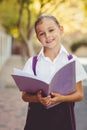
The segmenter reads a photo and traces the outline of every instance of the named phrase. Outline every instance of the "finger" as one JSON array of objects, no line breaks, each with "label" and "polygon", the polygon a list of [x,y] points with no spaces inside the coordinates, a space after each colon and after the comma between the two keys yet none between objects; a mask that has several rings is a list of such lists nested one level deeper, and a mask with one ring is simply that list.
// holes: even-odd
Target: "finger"
[{"label": "finger", "polygon": [[52,96],[54,97],[57,96],[57,93],[52,92],[51,95]]},{"label": "finger", "polygon": [[37,94],[41,94],[43,92],[41,90],[37,92]]}]

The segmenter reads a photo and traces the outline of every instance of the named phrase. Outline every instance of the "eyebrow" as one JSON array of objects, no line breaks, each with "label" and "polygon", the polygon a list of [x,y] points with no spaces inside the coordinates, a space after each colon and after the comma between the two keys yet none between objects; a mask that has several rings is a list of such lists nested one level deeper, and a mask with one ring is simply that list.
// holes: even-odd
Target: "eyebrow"
[{"label": "eyebrow", "polygon": [[50,28],[56,28],[54,26],[50,26],[49,28],[48,26],[48,30]]},{"label": "eyebrow", "polygon": [[38,34],[36,35],[40,35],[40,33],[44,33],[44,31],[40,31],[36,33]]}]

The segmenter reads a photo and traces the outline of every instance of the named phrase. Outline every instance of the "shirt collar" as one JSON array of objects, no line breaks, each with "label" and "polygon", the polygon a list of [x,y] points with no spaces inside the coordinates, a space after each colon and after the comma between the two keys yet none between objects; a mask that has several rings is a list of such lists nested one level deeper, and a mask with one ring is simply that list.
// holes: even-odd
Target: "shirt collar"
[{"label": "shirt collar", "polygon": [[[67,56],[69,54],[66,49],[65,49],[63,45],[62,44],[58,55],[62,54],[60,53],[65,53]],[[44,47],[42,47],[41,51],[39,53],[37,58],[39,59],[41,57],[45,57],[43,51],[44,53]]]},{"label": "shirt collar", "polygon": [[59,53],[63,53],[68,54],[67,50],[65,49],[63,45],[61,45],[61,48]]}]

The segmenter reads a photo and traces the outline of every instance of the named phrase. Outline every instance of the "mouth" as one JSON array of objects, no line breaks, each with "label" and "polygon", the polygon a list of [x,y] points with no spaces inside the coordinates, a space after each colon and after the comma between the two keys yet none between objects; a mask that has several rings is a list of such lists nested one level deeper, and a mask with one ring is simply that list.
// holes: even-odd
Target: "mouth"
[{"label": "mouth", "polygon": [[45,43],[49,44],[53,42],[55,40],[53,39],[49,39],[45,41],[47,42]]}]

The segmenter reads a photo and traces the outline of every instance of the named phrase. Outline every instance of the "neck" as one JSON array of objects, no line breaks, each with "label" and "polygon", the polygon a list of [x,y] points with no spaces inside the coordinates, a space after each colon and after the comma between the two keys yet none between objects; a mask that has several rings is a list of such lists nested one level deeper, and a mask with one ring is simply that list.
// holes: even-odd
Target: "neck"
[{"label": "neck", "polygon": [[48,57],[53,61],[56,57],[58,54],[60,50],[60,46],[57,47],[52,49],[52,48],[47,49],[49,48],[44,48],[44,54],[47,58]]}]

